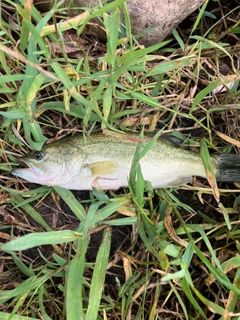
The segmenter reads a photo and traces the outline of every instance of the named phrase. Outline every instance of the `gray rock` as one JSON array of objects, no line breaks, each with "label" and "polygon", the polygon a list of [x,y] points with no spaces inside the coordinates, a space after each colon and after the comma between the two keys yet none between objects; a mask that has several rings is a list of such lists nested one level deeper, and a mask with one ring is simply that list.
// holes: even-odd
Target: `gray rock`
[{"label": "gray rock", "polygon": [[142,0],[128,0],[127,5],[130,17],[132,32],[135,35],[142,33],[148,29],[153,28],[151,32],[146,34],[138,40],[140,43],[149,46],[155,44],[161,41],[180,23],[190,14],[204,3],[204,0],[150,0],[146,1]]}]

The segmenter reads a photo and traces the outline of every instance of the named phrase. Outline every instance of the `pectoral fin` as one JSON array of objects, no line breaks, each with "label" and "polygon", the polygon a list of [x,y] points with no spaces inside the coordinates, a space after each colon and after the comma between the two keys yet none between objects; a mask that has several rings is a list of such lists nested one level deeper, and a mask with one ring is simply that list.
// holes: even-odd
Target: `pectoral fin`
[{"label": "pectoral fin", "polygon": [[114,161],[98,161],[100,162],[96,162],[89,164],[85,164],[84,166],[84,170],[87,170],[88,174],[92,176],[93,177],[102,177],[102,176],[111,174],[117,171],[118,163]]}]

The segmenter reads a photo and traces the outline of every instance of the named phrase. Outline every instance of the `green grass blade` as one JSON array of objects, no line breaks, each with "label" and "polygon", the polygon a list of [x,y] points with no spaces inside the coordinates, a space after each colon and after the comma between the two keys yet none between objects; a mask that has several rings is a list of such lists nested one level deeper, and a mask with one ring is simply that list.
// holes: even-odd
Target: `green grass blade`
[{"label": "green grass blade", "polygon": [[86,314],[86,319],[93,320],[97,319],[97,317],[99,310],[104,283],[105,278],[107,269],[109,255],[110,251],[111,237],[111,230],[108,226],[104,231],[102,243],[101,243],[96,260],[93,273],[89,297],[89,301],[88,308]]},{"label": "green grass blade", "polygon": [[4,112],[5,111],[1,111],[0,114],[1,115],[6,117],[10,119],[21,119],[27,116],[27,112],[25,110],[21,109],[12,109],[12,110]]},{"label": "green grass blade", "polygon": [[44,294],[45,292],[43,284],[42,286],[40,286],[39,290],[38,299],[41,313],[44,320],[52,320],[47,314],[47,313],[44,306]]},{"label": "green grass blade", "polygon": [[193,27],[191,31],[191,35],[194,32],[199,24],[200,21],[203,16],[204,12],[209,1],[205,1],[205,2],[200,9],[199,13],[194,23]]},{"label": "green grass blade", "polygon": [[46,222],[42,217],[31,205],[24,203],[25,202],[23,198],[19,195],[15,194],[11,194],[11,199],[13,204],[15,204],[20,207],[22,207],[24,211],[28,213],[34,220],[46,230],[48,231],[52,231],[52,229]]},{"label": "green grass blade", "polygon": [[0,319],[3,320],[11,320],[9,319],[14,320],[37,320],[37,318],[27,317],[28,316],[14,315],[12,317],[9,313],[1,312],[0,313]]},{"label": "green grass blade", "polygon": [[79,239],[77,243],[77,250],[75,255],[71,262],[71,263],[67,272],[66,285],[66,297],[65,301],[67,313],[67,319],[71,320],[76,319],[85,319],[84,315],[83,302],[83,279],[84,279],[83,275],[85,267],[85,255],[88,245],[88,237],[84,237]]},{"label": "green grass blade", "polygon": [[[40,28],[33,25],[31,21],[31,16],[26,16],[26,11],[20,7],[18,6],[17,5],[19,13],[23,16],[24,20],[24,24],[22,27],[27,30],[22,32],[22,33],[26,39],[20,39],[24,42],[20,42],[21,44],[21,49],[24,51],[27,42],[25,43],[26,40],[28,40],[29,34],[27,33],[30,33],[31,37],[29,41],[30,43],[34,38],[35,43],[37,43],[40,48],[42,54],[44,54],[46,58],[50,58],[50,54],[48,49],[42,37],[41,37],[38,29],[40,29]],[[30,54],[34,54],[36,55],[35,51],[34,51]]]},{"label": "green grass blade", "polygon": [[31,267],[27,267],[19,258],[13,251],[11,254],[14,262],[21,272],[27,276],[30,277],[34,276],[35,274],[32,269]]},{"label": "green grass blade", "polygon": [[56,191],[69,207],[80,221],[84,220],[86,217],[86,212],[84,208],[78,200],[76,199],[71,191],[60,187],[54,186],[54,190]]},{"label": "green grass blade", "polygon": [[112,15],[105,14],[104,17],[104,22],[106,29],[108,42],[107,40],[107,51],[108,55],[106,59],[107,62],[113,67],[115,66],[116,60],[117,55],[116,54],[117,45],[119,32],[120,16],[120,12],[118,8],[116,8]]},{"label": "green grass blade", "polygon": [[[0,85],[7,83],[11,83],[17,81],[22,81],[26,79],[31,79],[33,78],[29,75],[25,74],[15,74],[13,75],[2,75],[0,78]],[[0,52],[1,55],[4,52]]]},{"label": "green grass blade", "polygon": [[70,230],[62,230],[60,231],[44,232],[32,233],[18,238],[10,241],[6,243],[1,246],[1,250],[6,251],[14,251],[25,250],[33,247],[50,244],[54,245],[55,244],[60,244],[64,242],[72,242],[76,240],[80,237],[81,237],[81,234]]},{"label": "green grass blade", "polygon": [[175,284],[174,284],[171,282],[169,282],[170,285],[173,291],[174,292],[177,299],[183,310],[185,317],[186,320],[190,319],[189,318],[188,315],[188,311],[183,300],[181,296],[178,292],[176,288]]},{"label": "green grass blade", "polygon": [[79,102],[89,108],[92,109],[93,107],[89,101],[87,100],[79,93],[78,92],[75,86],[74,86],[64,70],[58,62],[54,62],[50,64],[52,65],[51,66],[61,80],[64,85],[68,90],[70,95]]},{"label": "green grass blade", "polygon": [[80,223],[78,230],[81,232],[83,237],[87,236],[88,233],[91,228],[94,227],[94,218],[96,214],[98,208],[102,203],[100,202],[96,202],[98,203],[93,203],[89,208],[86,218],[82,223]]},{"label": "green grass blade", "polygon": [[211,310],[215,313],[223,316],[226,315],[226,310],[217,304],[209,300],[202,295],[197,289],[193,287],[192,289],[198,298]]},{"label": "green grass blade", "polygon": [[[235,308],[236,308],[239,301],[239,295],[231,291],[229,292],[228,303],[228,311],[230,312],[234,312]],[[240,289],[240,269],[238,268],[235,275],[233,284],[239,289]]]},{"label": "green grass blade", "polygon": [[197,247],[195,244],[192,244],[194,247],[196,253],[204,264],[218,281],[223,285],[227,287],[227,288],[231,290],[235,293],[239,295],[240,295],[240,289],[236,288],[225,275],[219,272],[219,270],[218,270],[212,266],[212,265],[208,260]]},{"label": "green grass blade", "polygon": [[[146,61],[147,57],[144,57],[144,56],[157,50],[168,44],[170,41],[168,40],[163,42],[162,42],[147,48],[142,49],[134,51],[127,52],[127,53],[117,59],[117,65],[119,66],[123,64],[136,64],[138,63],[138,59],[143,58],[144,60],[142,61]],[[152,59],[151,57],[148,58]]]},{"label": "green grass blade", "polygon": [[111,111],[112,103],[113,88],[111,84],[109,84],[105,92],[104,91],[103,106],[103,116],[105,120],[106,124],[108,121],[108,119]]},{"label": "green grass blade", "polygon": [[46,274],[40,277],[34,276],[30,277],[26,280],[20,284],[14,289],[10,290],[1,290],[0,293],[0,303],[3,303],[15,297],[19,297],[17,298],[19,299],[24,295],[34,290],[44,283],[53,275],[53,271],[51,270],[46,270]]},{"label": "green grass blade", "polygon": [[125,225],[123,226],[130,225],[136,225],[137,221],[137,218],[135,217],[129,217],[129,218],[113,219],[109,221],[107,221],[99,222],[100,225],[103,224],[114,226],[120,226]]},{"label": "green grass blade", "polygon": [[[70,110],[67,110],[65,105],[64,102],[59,102],[52,102],[44,103],[38,107],[37,111],[36,112],[36,117],[40,116],[40,115],[49,110],[55,110],[61,112],[61,113],[70,115],[77,118],[83,119],[85,115],[86,116],[87,116],[86,112],[82,105],[79,105],[77,106],[73,104],[69,103]],[[95,121],[99,118],[93,114],[91,114],[91,115],[89,118],[90,121]]]},{"label": "green grass blade", "polygon": [[130,200],[128,198],[122,197],[124,198],[118,198],[112,199],[110,203],[105,206],[97,211],[92,223],[94,224],[102,221],[109,217],[110,215],[114,213],[123,206],[128,204]]},{"label": "green grass blade", "polygon": [[207,320],[208,319],[204,313],[201,307],[196,300],[193,295],[187,282],[186,277],[183,277],[182,283],[182,287],[184,292],[186,295],[188,299],[192,305],[196,310],[202,318]]},{"label": "green grass blade", "polygon": [[[26,137],[29,144],[33,150],[41,150],[43,145],[46,140],[47,139],[43,136],[41,128],[39,123],[35,120],[29,121],[28,117],[26,115],[26,117],[22,119],[23,126]],[[34,136],[36,138],[36,142],[32,140],[32,136]]]},{"label": "green grass blade", "polygon": [[200,91],[195,97],[193,103],[191,107],[190,112],[191,113],[194,111],[198,104],[200,104],[201,101],[208,96],[208,94],[218,87],[220,85],[226,85],[234,80],[232,78],[228,76],[228,78],[224,78],[218,79],[214,81],[211,81],[209,85]]},{"label": "green grass blade", "polygon": [[121,7],[123,12],[125,24],[126,30],[126,35],[129,41],[130,45],[130,50],[132,50],[132,41],[131,24],[130,17],[128,12],[126,2],[124,2]]},{"label": "green grass blade", "polygon": [[174,70],[178,70],[183,68],[187,66],[191,66],[195,61],[195,56],[193,55],[189,56],[188,56],[177,59],[164,62],[161,63],[156,66],[149,71],[148,76],[152,76],[166,73]]},{"label": "green grass blade", "polygon": [[184,52],[184,43],[179,34],[177,30],[178,29],[173,29],[172,31],[173,35],[177,41],[182,51]]}]

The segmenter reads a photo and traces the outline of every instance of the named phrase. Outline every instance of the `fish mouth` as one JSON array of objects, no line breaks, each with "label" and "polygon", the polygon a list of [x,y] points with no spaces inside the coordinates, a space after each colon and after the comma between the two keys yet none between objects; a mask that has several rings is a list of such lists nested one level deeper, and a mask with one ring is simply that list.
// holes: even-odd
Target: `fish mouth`
[{"label": "fish mouth", "polygon": [[19,167],[15,168],[12,170],[12,174],[19,177],[24,178],[25,175],[28,174],[33,175],[37,177],[41,176],[37,173],[37,168],[25,159],[21,158],[23,159],[18,159],[18,161],[20,165]]},{"label": "fish mouth", "polygon": [[18,161],[24,168],[30,168],[31,167],[29,162],[23,158],[19,158]]},{"label": "fish mouth", "polygon": [[35,167],[31,165],[27,160],[23,159],[20,159],[18,160],[21,166],[20,165],[19,169],[24,169],[29,170],[29,169],[35,172],[34,168]]}]

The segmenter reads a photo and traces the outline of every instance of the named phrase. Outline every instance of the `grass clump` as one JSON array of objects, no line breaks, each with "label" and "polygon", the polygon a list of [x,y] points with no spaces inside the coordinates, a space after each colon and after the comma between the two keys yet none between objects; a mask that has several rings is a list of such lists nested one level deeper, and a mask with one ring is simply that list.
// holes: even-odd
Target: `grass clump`
[{"label": "grass clump", "polygon": [[[140,149],[133,164],[129,190],[114,192],[73,192],[56,187],[37,186],[21,181],[10,175],[11,168],[16,165],[15,156],[4,151],[26,154],[27,149],[16,133],[25,138],[32,149],[40,150],[45,140],[79,131],[86,135],[97,130],[110,134],[123,131],[155,131],[172,132],[189,148],[199,149],[201,136],[205,138],[200,147],[208,165],[208,150],[222,152],[239,152],[239,77],[238,58],[239,24],[236,10],[223,7],[221,12],[205,6],[199,11],[189,35],[182,24],[165,41],[148,48],[141,47],[132,35],[125,1],[115,1],[98,8],[87,11],[76,17],[62,21],[58,16],[66,11],[56,3],[44,16],[26,3],[16,3],[8,0],[2,2],[2,13],[0,54],[1,142],[1,212],[2,221],[1,230],[2,244],[1,248],[0,319],[213,319],[238,319],[240,310],[239,301],[240,287],[239,260],[239,183],[213,185],[209,187],[206,181],[195,180],[193,184],[176,189],[154,191],[144,183],[137,161],[141,155]],[[84,26],[95,17],[101,18],[107,35],[107,45],[83,34]],[[124,15],[125,25],[120,22],[120,11]]]}]

